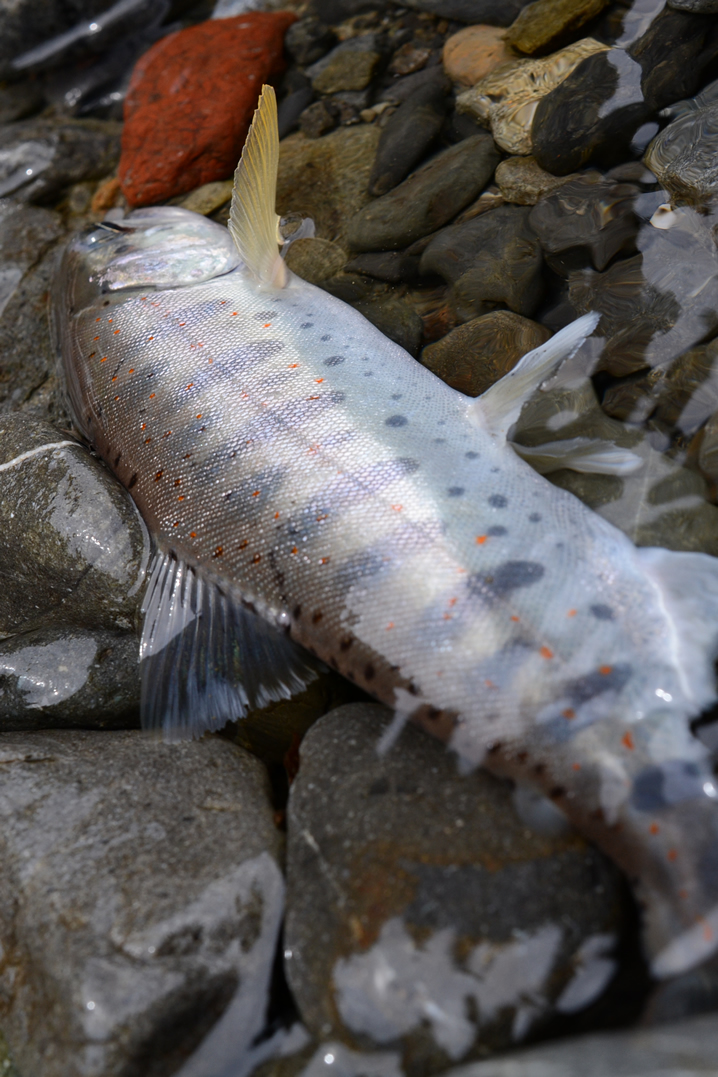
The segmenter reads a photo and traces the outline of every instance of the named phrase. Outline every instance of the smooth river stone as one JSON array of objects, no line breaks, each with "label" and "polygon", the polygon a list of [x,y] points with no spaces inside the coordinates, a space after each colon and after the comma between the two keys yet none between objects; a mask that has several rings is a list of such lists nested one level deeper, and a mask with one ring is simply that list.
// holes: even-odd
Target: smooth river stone
[{"label": "smooth river stone", "polygon": [[[461,776],[453,758],[441,744],[410,724],[387,753],[376,750],[392,712],[372,704],[353,704],[329,713],[315,724],[302,742],[300,770],[291,790],[288,809],[287,916],[284,941],[287,976],[305,1025],[320,1038],[336,1037],[362,1047],[402,1052],[406,1075],[441,1073],[451,1061],[467,1060],[522,1040],[555,1013],[575,1013],[602,994],[617,967],[612,944],[620,937],[623,905],[612,866],[566,827],[552,804],[478,770]],[[363,1067],[349,1072],[370,1074],[378,1071]]]},{"label": "smooth river stone", "polygon": [[[718,36],[714,32],[714,19],[665,9],[655,17],[647,30],[628,49],[616,48],[584,59],[562,83],[541,99],[535,112],[532,131],[533,152],[539,164],[552,173],[560,175],[575,171],[594,160],[600,165],[613,164],[631,155],[631,142],[648,122],[654,123],[654,112],[694,93],[700,84],[704,72],[718,54]],[[650,138],[658,129],[655,124],[644,129]]]},{"label": "smooth river stone", "polygon": [[424,157],[440,133],[446,112],[446,98],[441,85],[432,81],[415,92],[397,108],[383,127],[369,183],[369,194],[380,196],[397,186]]},{"label": "smooth river stone", "polygon": [[513,51],[507,46],[504,37],[504,31],[500,28],[487,25],[467,26],[448,38],[443,47],[443,63],[446,74],[454,82],[466,86],[472,86],[499,65],[515,58]]},{"label": "smooth river stone", "polygon": [[480,133],[438,153],[393,190],[370,203],[350,220],[347,230],[347,244],[355,251],[374,251],[402,249],[446,224],[479,195],[493,175],[500,156],[489,134]]},{"label": "smooth river stone", "polygon": [[461,324],[438,341],[425,347],[421,354],[421,363],[452,387],[468,396],[478,396],[511,370],[524,354],[545,342],[552,334],[542,326],[510,311],[495,311]]},{"label": "smooth river stone", "polygon": [[644,158],[646,164],[674,199],[700,203],[714,198],[718,192],[718,101],[686,113],[673,121],[652,141]]},{"label": "smooth river stone", "polygon": [[215,1077],[238,1070],[263,1027],[282,912],[284,884],[278,863],[283,840],[275,827],[266,770],[258,760],[220,738],[168,745],[137,732],[52,732],[0,734],[0,857],[0,936],[3,948],[3,991],[0,997],[0,1022],[21,1073],[30,1077],[97,1077],[181,1073],[188,1077]]},{"label": "smooth river stone", "polygon": [[573,177],[557,177],[541,168],[533,157],[516,156],[507,158],[499,164],[496,170],[495,180],[504,201],[524,205],[535,205],[538,201]]},{"label": "smooth river stone", "polygon": [[599,15],[609,0],[536,0],[523,9],[506,33],[505,37],[507,44],[520,52],[532,55],[539,55],[547,53],[563,45],[579,32],[584,25]]},{"label": "smooth river stone", "polygon": [[314,90],[323,94],[329,94],[341,91],[355,91],[362,90],[368,85],[381,58],[374,34],[366,34],[350,38],[336,46],[333,50],[306,70],[307,77],[311,79]]},{"label": "smooth river stone", "polygon": [[457,98],[457,110],[474,116],[478,121],[491,128],[496,143],[509,154],[526,155],[532,154],[532,124],[539,102],[564,81],[581,62],[596,53],[606,51],[607,46],[591,38],[586,38],[544,59],[524,58],[502,65]]},{"label": "smooth river stone", "polygon": [[[449,19],[469,24],[487,24],[504,27],[509,26],[519,13],[532,0],[406,0],[405,6],[419,10],[433,13],[444,19]],[[337,0],[328,0],[334,4]]]},{"label": "smooth river stone", "polygon": [[22,202],[51,202],[56,200],[68,186],[80,181],[100,179],[114,168],[119,158],[121,125],[111,121],[91,119],[80,120],[60,118],[39,118],[0,126],[0,198],[10,196]]}]

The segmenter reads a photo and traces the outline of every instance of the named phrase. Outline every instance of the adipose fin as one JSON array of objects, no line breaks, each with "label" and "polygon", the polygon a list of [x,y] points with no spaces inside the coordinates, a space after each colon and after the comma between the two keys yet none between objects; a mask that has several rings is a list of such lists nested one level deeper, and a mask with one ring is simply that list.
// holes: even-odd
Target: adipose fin
[{"label": "adipose fin", "polygon": [[279,245],[283,242],[279,229],[279,216],[275,213],[276,190],[279,150],[276,95],[272,86],[264,85],[234,178],[234,183],[228,227],[243,262],[259,283],[283,288],[287,281],[287,272],[279,252]]},{"label": "adipose fin", "polygon": [[278,627],[273,626],[215,583],[207,581],[197,571],[170,554],[156,554],[142,608],[144,619],[140,651],[142,687],[141,709],[143,729],[161,730],[166,741],[189,739],[223,727],[227,721],[241,719],[250,708],[260,708],[275,700],[291,697],[314,679],[320,666]]},{"label": "adipose fin", "polygon": [[577,319],[537,348],[524,355],[513,369],[469,405],[469,415],[489,433],[498,438],[505,438],[518,418],[525,402],[561,363],[572,356],[596,328],[601,314],[591,312]]}]

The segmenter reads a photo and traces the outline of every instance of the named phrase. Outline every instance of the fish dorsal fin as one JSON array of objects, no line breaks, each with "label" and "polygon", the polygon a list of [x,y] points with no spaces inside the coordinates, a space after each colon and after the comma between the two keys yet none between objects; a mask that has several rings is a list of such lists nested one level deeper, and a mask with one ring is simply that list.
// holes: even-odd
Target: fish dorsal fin
[{"label": "fish dorsal fin", "polygon": [[479,425],[496,438],[506,437],[519,416],[525,402],[561,363],[572,356],[596,328],[601,315],[595,313],[587,313],[558,332],[546,342],[523,356],[512,370],[469,404],[469,415]]},{"label": "fish dorsal fin", "polygon": [[243,262],[259,283],[281,287],[286,285],[287,272],[278,250],[281,239],[278,228],[279,218],[275,210],[279,148],[276,95],[272,86],[264,85],[235,174],[229,222],[228,227]]}]

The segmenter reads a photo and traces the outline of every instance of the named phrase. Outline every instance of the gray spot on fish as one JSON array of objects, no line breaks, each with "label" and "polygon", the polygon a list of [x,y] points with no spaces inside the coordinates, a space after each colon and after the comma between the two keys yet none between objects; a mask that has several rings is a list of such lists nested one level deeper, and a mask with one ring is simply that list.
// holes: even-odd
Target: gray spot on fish
[{"label": "gray spot on fish", "polygon": [[385,421],[385,425],[392,427],[402,427],[408,424],[408,420],[405,416],[398,414],[388,417]]},{"label": "gray spot on fish", "polygon": [[336,366],[344,362],[345,362],[345,356],[336,355],[334,356],[330,356],[323,360],[323,365],[328,366]]},{"label": "gray spot on fish", "polygon": [[543,566],[536,562],[514,560],[505,562],[497,567],[491,574],[485,575],[476,574],[469,578],[468,585],[471,594],[481,594],[499,598],[503,597],[517,589],[530,586],[537,582],[543,577],[545,570]]},{"label": "gray spot on fish", "polygon": [[614,615],[613,610],[609,606],[602,604],[598,604],[590,606],[590,611],[597,619],[605,621],[610,621],[614,619]]},{"label": "gray spot on fish", "polygon": [[508,533],[507,528],[500,525],[497,525],[492,527],[487,530],[487,535],[493,537],[497,537],[505,535]]},{"label": "gray spot on fish", "polygon": [[540,513],[535,512],[530,514],[528,518],[530,522],[540,522],[542,518]]},{"label": "gray spot on fish", "polygon": [[495,508],[505,508],[509,502],[505,496],[498,494],[493,494],[488,499],[488,504]]},{"label": "gray spot on fish", "polygon": [[602,672],[598,670],[569,682],[565,686],[566,693],[575,705],[579,706],[598,696],[610,691],[619,691],[628,681],[632,672],[631,667],[627,664],[620,664]]},{"label": "gray spot on fish", "polygon": [[462,497],[465,491],[464,487],[455,486],[448,488],[447,493],[449,497]]},{"label": "gray spot on fish", "polygon": [[472,451],[468,451],[464,454],[466,458],[472,460],[477,459],[481,456],[478,452]]},{"label": "gray spot on fish", "polygon": [[659,766],[651,766],[646,768],[637,775],[634,782],[632,797],[632,804],[637,810],[651,812],[682,801],[705,795],[703,788],[705,777],[696,763],[691,761],[670,760]]}]

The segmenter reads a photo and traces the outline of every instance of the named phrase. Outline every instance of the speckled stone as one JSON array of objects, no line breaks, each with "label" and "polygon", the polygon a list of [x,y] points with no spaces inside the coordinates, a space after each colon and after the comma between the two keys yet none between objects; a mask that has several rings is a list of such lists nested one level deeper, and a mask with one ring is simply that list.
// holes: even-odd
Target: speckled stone
[{"label": "speckled stone", "polygon": [[487,75],[496,67],[516,57],[512,50],[508,47],[504,39],[504,32],[501,28],[485,25],[467,26],[449,37],[445,43],[442,55],[444,69],[447,75],[454,82],[466,86],[472,86]]},{"label": "speckled stone", "polygon": [[506,33],[506,42],[518,51],[532,55],[541,55],[552,51],[571,40],[588,22],[598,16],[610,0],[536,0],[523,9]]},{"label": "speckled stone", "polygon": [[303,279],[313,284],[318,284],[339,272],[348,260],[348,254],[338,244],[318,237],[298,239],[291,244],[286,256],[286,264],[289,269]]},{"label": "speckled stone", "polygon": [[524,354],[543,343],[550,337],[550,332],[540,325],[509,311],[496,311],[463,323],[440,340],[423,348],[420,361],[453,388],[469,396],[478,396],[511,370]]},{"label": "speckled stone", "polygon": [[[577,1010],[600,994],[615,970],[611,947],[621,928],[621,902],[613,868],[579,838],[566,830],[555,808],[511,793],[511,786],[480,771],[460,777],[453,757],[438,742],[415,728],[406,728],[393,748],[381,756],[375,747],[392,714],[375,705],[357,704],[334,711],[315,724],[302,743],[299,774],[291,789],[288,813],[288,896],[284,942],[288,977],[304,1022],[316,1036],[339,1039],[353,1048],[401,1051],[404,1074],[431,1073],[523,1039],[555,1012]],[[588,988],[589,970],[598,973],[593,990]]]},{"label": "speckled stone", "polygon": [[302,133],[292,134],[281,142],[276,207],[280,216],[295,211],[314,220],[318,237],[343,243],[353,217],[370,199],[367,188],[377,146],[381,131],[376,125],[363,124],[337,129],[320,139],[306,139]]},{"label": "speckled stone", "polygon": [[532,124],[539,102],[561,84],[582,61],[595,53],[605,51],[607,47],[591,38],[586,38],[544,59],[520,59],[495,70],[457,98],[457,110],[471,114],[491,129],[496,143],[509,154],[526,155],[532,154]]},{"label": "speckled stone", "polygon": [[676,119],[660,132],[648,147],[644,160],[661,184],[675,200],[687,200],[693,203],[703,203],[713,199],[718,191],[718,102],[714,101],[688,112]]},{"label": "speckled stone", "polygon": [[354,251],[371,251],[400,249],[443,226],[475,198],[491,179],[498,160],[498,153],[489,135],[478,134],[438,153],[396,188],[372,202],[350,220],[347,230],[347,242]]},{"label": "speckled stone", "polygon": [[308,17],[299,20],[289,27],[285,37],[285,47],[287,51],[296,62],[302,66],[311,65],[323,57],[336,43],[336,36],[333,30],[317,18]]},{"label": "speckled stone", "polygon": [[233,184],[232,180],[210,182],[197,188],[182,198],[179,204],[182,208],[204,215],[209,215],[231,200]]},{"label": "speckled stone", "polygon": [[333,50],[306,70],[307,76],[311,79],[314,90],[323,94],[329,94],[341,91],[354,91],[363,90],[370,82],[381,58],[374,34],[367,34],[352,37],[336,46]]},{"label": "speckled stone", "polygon": [[3,948],[3,990],[0,1000],[0,1022],[22,1074],[49,1077],[123,1077],[175,1073],[185,1062],[188,1077],[220,1073],[217,1041],[224,1039],[224,1067],[237,1063],[262,1029],[283,901],[283,883],[278,864],[282,839],[274,825],[266,775],[260,763],[219,737],[170,746],[137,733],[43,732],[0,734],[3,779],[0,794],[0,847],[3,869],[0,879],[0,936]]},{"label": "speckled stone", "polygon": [[546,195],[562,185],[566,180],[575,177],[557,177],[541,168],[533,157],[508,157],[497,166],[495,180],[504,201],[524,205],[534,205]]}]

